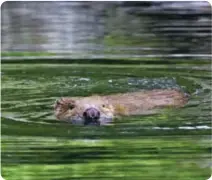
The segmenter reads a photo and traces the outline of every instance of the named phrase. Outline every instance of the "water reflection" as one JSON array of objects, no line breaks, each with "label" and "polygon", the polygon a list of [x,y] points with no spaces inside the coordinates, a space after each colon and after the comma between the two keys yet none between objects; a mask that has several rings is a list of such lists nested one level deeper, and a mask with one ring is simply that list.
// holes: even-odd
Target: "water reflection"
[{"label": "water reflection", "polygon": [[168,58],[183,57],[194,57],[209,58],[211,53],[211,11],[209,3],[205,1],[197,2],[145,2],[128,4],[128,2],[35,2],[5,2],[2,7],[2,51],[40,51],[56,53],[51,55],[68,55],[68,57],[82,57],[86,58],[105,57],[136,57],[155,58],[159,56]]}]

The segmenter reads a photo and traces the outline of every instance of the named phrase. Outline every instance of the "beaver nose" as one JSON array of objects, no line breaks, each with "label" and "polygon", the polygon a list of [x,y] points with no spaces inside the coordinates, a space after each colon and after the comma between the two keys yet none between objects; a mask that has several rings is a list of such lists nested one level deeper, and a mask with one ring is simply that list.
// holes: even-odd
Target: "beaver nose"
[{"label": "beaver nose", "polygon": [[87,108],[83,114],[84,117],[90,119],[99,119],[100,115],[100,113],[97,109],[93,108],[89,108],[88,110]]},{"label": "beaver nose", "polygon": [[98,110],[94,108],[89,108],[85,110],[83,114],[83,115],[85,119],[85,123],[84,124],[96,123],[100,123],[98,121],[100,117],[100,113],[99,110]]}]

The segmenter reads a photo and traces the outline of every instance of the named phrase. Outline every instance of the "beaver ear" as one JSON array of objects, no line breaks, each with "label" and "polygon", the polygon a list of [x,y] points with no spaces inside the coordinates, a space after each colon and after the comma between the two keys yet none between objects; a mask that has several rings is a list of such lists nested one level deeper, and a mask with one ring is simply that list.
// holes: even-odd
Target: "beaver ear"
[{"label": "beaver ear", "polygon": [[56,100],[55,103],[55,104],[60,105],[58,104],[63,104],[61,103],[66,101],[66,98],[62,97],[61,98]]},{"label": "beaver ear", "polygon": [[57,99],[55,102],[56,105],[62,104],[59,102],[61,101]]},{"label": "beaver ear", "polygon": [[56,109],[60,103],[58,99],[57,99],[53,105],[51,106]]},{"label": "beaver ear", "polygon": [[60,99],[56,99],[56,100],[53,106],[55,107],[53,108],[56,108],[63,103],[60,102],[62,102],[62,98]]}]

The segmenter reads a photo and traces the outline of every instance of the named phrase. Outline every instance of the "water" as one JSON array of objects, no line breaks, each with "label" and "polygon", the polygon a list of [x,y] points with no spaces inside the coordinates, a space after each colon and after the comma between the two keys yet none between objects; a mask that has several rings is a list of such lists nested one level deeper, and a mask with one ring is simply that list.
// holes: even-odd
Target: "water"
[{"label": "water", "polygon": [[[48,180],[84,179],[123,179],[138,180],[142,179],[175,180],[197,180],[208,179],[211,174],[211,67],[211,13],[207,2],[172,2],[168,3],[158,2],[131,2],[104,3],[68,2],[9,2],[2,5],[2,60],[1,73],[2,83],[1,90],[2,94],[1,103],[1,149],[2,175],[5,179],[18,180],[35,180],[39,179]],[[161,89],[174,89],[181,90],[189,95],[189,102],[182,108],[166,108],[157,114],[116,118],[111,126],[75,126],[56,120],[53,114],[54,101],[62,96],[89,96],[95,94],[109,94],[142,90]]]},{"label": "water", "polygon": [[[205,1],[197,2],[132,2],[132,5],[128,2],[32,2],[7,2],[2,5],[2,45],[3,55],[5,59],[9,56],[19,56],[20,52],[26,56],[35,55],[44,56],[48,55],[65,58],[95,58],[99,57],[108,58],[133,58],[166,58],[194,58],[198,57],[200,59],[210,58],[211,52],[211,7],[209,3]],[[27,54],[26,51],[32,52]]]},{"label": "water", "polygon": [[[210,174],[210,159],[211,105],[211,78],[209,64],[205,63],[196,65],[194,61],[188,68],[187,64],[159,65],[147,65],[143,64],[135,65],[57,64],[2,64],[2,175],[7,179],[100,179],[116,179],[121,177],[127,179],[171,179],[207,179]],[[162,89],[175,88],[183,90],[191,95],[189,102],[183,109],[166,109],[159,114],[153,115],[126,117],[116,119],[112,126],[96,127],[74,126],[57,121],[53,115],[52,105],[56,99],[62,96],[85,96],[93,94],[107,94],[134,91],[141,89],[153,89],[156,88]]]}]

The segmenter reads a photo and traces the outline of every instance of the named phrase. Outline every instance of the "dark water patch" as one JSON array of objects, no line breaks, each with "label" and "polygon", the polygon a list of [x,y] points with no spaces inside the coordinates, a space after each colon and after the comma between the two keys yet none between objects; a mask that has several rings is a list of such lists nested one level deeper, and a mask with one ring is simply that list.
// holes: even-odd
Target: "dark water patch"
[{"label": "dark water patch", "polygon": [[29,59],[24,59],[24,57],[22,57],[18,59],[12,58],[7,60],[3,58],[1,62],[4,64],[49,64],[47,63],[56,64],[103,64],[124,65],[149,64],[168,64],[166,65],[173,64],[193,64],[191,63],[200,64],[206,64],[210,63],[210,60],[204,59],[203,59],[199,61],[194,60],[184,61],[186,59],[173,59],[175,58],[169,59],[159,58],[155,57],[154,59],[152,58],[148,58],[136,57],[133,59],[130,55],[130,59],[118,58],[114,59],[110,58],[85,58],[81,59],[77,58],[78,59],[68,58],[56,58],[52,59],[51,57],[43,59],[33,57],[29,57]]}]

